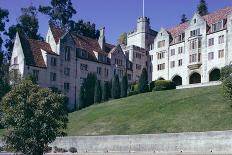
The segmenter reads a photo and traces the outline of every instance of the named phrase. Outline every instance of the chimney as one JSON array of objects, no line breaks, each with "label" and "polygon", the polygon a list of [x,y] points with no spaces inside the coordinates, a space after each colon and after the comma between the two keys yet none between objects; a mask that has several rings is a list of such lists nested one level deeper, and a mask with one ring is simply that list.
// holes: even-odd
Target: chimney
[{"label": "chimney", "polygon": [[101,30],[100,28],[100,35],[98,41],[99,44],[102,50],[105,50],[105,28],[104,26]]}]

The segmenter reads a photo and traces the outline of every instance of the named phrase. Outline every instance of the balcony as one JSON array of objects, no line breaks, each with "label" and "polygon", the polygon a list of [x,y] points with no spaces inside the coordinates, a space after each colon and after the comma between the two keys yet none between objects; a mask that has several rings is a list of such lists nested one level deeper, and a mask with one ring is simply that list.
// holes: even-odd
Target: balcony
[{"label": "balcony", "polygon": [[199,69],[201,67],[202,63],[202,56],[200,52],[198,51],[196,52],[191,52],[189,58],[189,63],[188,67],[190,70]]}]

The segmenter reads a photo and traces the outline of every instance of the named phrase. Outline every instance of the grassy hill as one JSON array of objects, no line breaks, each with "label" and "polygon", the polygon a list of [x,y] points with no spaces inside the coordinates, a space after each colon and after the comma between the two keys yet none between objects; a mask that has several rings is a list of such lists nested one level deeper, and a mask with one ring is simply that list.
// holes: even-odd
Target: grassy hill
[{"label": "grassy hill", "polygon": [[223,96],[222,86],[211,86],[213,87],[196,88],[192,89],[174,90],[142,94],[118,100],[114,100],[87,108],[77,112],[71,113],[69,117],[70,121],[68,127],[68,135],[98,135],[121,134],[142,134],[174,132],[204,131],[219,130],[227,130],[232,129],[232,109],[229,102]]}]

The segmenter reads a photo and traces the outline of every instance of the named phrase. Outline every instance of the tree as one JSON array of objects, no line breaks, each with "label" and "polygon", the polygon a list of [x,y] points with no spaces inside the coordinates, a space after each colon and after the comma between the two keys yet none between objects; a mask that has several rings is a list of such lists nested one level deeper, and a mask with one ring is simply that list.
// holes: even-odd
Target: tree
[{"label": "tree", "polygon": [[220,75],[221,79],[220,80],[222,81],[231,76],[232,74],[232,65],[228,65],[226,66],[222,68],[221,67]]},{"label": "tree", "polygon": [[146,68],[143,68],[139,81],[139,91],[140,93],[144,93],[149,91],[148,80],[148,74]]},{"label": "tree", "polygon": [[0,7],[0,65],[2,64],[3,58],[2,44],[3,42],[2,32],[5,32],[5,28],[6,22],[9,22],[9,18],[8,17],[9,13],[8,10],[2,9]]},{"label": "tree", "polygon": [[38,32],[39,28],[39,24],[37,14],[38,13],[36,7],[32,6],[27,7],[29,8],[21,8],[21,14],[17,20],[19,22],[15,25],[13,25],[9,27],[8,32],[4,32],[7,37],[6,41],[5,46],[8,52],[7,56],[9,60],[11,56],[11,51],[13,50],[14,40],[15,40],[16,32],[20,33],[21,34],[27,38],[29,39],[44,40]]},{"label": "tree", "polygon": [[82,109],[83,107],[84,109],[84,104],[86,97],[86,89],[84,88],[86,88],[84,84],[85,82],[81,85],[80,90],[79,99],[79,103],[77,109],[78,110]]},{"label": "tree", "polygon": [[121,84],[121,97],[127,97],[128,81],[127,74],[125,74],[122,79]]},{"label": "tree", "polygon": [[198,6],[197,5],[198,14],[202,16],[209,14],[208,13],[208,9],[207,4],[205,0],[200,0],[200,2]]},{"label": "tree", "polygon": [[187,22],[188,20],[185,14],[182,14],[181,19],[181,24]]},{"label": "tree", "polygon": [[66,28],[70,23],[72,16],[77,13],[72,4],[71,0],[51,0],[50,5],[51,6],[39,6],[39,11],[44,14],[49,16],[50,17],[49,22],[51,24],[59,27]]},{"label": "tree", "polygon": [[37,85],[35,85],[30,81],[24,80],[20,84],[15,86],[2,100],[0,109],[2,114],[2,120],[1,121],[6,128],[6,132],[3,139],[7,147],[12,151],[30,155],[42,155],[47,145],[55,140],[57,136],[61,136],[65,135],[64,130],[67,127],[68,117],[66,101],[64,95],[60,94],[54,93],[49,89],[41,88]]},{"label": "tree", "polygon": [[127,32],[126,34],[125,32],[121,34],[118,40],[118,43],[121,45],[127,45]]},{"label": "tree", "polygon": [[101,103],[102,99],[102,91],[101,84],[99,80],[97,80],[95,86],[95,92],[94,99],[94,103]]},{"label": "tree", "polygon": [[103,87],[102,100],[104,101],[108,101],[110,97],[111,91],[110,87],[110,83],[108,82],[104,82]]},{"label": "tree", "polygon": [[118,75],[115,75],[114,79],[113,77],[112,90],[112,98],[117,99],[119,99],[121,94],[120,85],[119,79]]}]

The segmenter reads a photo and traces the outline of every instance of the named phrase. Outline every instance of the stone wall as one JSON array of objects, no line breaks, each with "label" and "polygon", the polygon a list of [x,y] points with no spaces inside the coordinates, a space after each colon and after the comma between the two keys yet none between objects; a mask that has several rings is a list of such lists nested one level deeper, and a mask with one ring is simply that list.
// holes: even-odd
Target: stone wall
[{"label": "stone wall", "polygon": [[203,132],[189,133],[175,133],[163,134],[141,135],[134,135],[100,136],[85,136],[69,137],[59,138],[50,146],[55,146],[67,149],[71,147],[76,147],[79,153],[110,153],[140,153],[144,152],[151,153],[196,153],[215,154],[232,153],[232,130],[230,131]]}]

